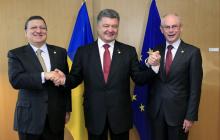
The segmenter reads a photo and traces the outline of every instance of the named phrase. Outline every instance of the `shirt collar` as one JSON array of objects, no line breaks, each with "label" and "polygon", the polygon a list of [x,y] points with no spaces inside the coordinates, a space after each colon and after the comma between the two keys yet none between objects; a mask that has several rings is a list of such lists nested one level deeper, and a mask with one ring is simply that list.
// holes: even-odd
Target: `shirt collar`
[{"label": "shirt collar", "polygon": [[172,45],[174,49],[178,49],[179,45],[180,45],[181,41],[179,38],[177,41],[172,44],[168,44],[170,43],[166,42],[166,49],[168,45]]},{"label": "shirt collar", "polygon": [[31,44],[30,45],[34,51],[35,52],[39,49],[40,49],[44,52],[47,52],[47,48],[46,44],[43,45],[39,48]]},{"label": "shirt collar", "polygon": [[99,38],[98,39],[98,45],[100,49],[104,44],[109,44],[110,46],[110,48],[114,48],[114,46],[115,40],[109,43],[106,43]]}]

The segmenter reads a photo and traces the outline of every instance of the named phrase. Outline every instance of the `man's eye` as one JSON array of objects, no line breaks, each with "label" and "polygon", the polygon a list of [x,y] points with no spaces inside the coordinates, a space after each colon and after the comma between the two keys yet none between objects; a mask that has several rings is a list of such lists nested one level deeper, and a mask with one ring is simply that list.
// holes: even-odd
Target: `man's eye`
[{"label": "man's eye", "polygon": [[29,29],[37,29],[37,27],[32,27]]},{"label": "man's eye", "polygon": [[39,27],[40,29],[44,30],[48,29],[45,27]]},{"label": "man's eye", "polygon": [[116,29],[119,27],[116,25],[111,26]]}]

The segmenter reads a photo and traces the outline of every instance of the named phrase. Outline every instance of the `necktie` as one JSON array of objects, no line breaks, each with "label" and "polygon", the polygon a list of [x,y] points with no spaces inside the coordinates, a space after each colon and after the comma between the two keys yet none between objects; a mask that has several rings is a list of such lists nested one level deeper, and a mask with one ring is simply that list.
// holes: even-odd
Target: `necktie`
[{"label": "necktie", "polygon": [[111,46],[107,44],[104,44],[103,46],[105,50],[104,52],[103,59],[103,73],[106,84],[107,82],[107,81],[110,69],[111,64],[111,60],[110,53],[108,48]]},{"label": "necktie", "polygon": [[172,62],[172,52],[171,51],[173,47],[174,46],[170,45],[167,47],[168,51],[167,49],[166,60],[165,67],[166,71],[166,75],[170,74],[169,73]]},{"label": "necktie", "polygon": [[47,70],[45,63],[42,56],[41,57],[41,53],[44,52],[40,49],[37,49],[36,54],[37,52],[37,57],[42,67],[44,72],[48,71]]}]

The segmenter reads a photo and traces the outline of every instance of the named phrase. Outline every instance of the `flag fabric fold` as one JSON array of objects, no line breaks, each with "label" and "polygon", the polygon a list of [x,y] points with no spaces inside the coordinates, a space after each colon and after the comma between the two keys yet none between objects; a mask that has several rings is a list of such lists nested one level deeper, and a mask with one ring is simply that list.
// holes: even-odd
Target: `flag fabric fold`
[{"label": "flag fabric fold", "polygon": [[[133,118],[133,122],[139,134],[140,140],[151,140],[149,121],[146,108],[147,108],[147,104],[149,88],[151,88],[147,85],[143,85],[145,86],[135,86],[134,91],[133,97],[132,98]],[[155,0],[152,0],[150,7],[148,18],[147,26],[146,27],[144,39],[141,54],[141,64],[145,65],[144,64],[144,60],[148,57],[148,53],[149,48],[152,49],[158,45],[159,45],[165,42],[164,36],[163,35],[160,30],[160,24],[161,22],[160,17]]]},{"label": "flag fabric fold", "polygon": [[[74,56],[78,48],[79,47],[93,42],[94,41],[90,23],[88,14],[86,4],[84,1],[83,3],[78,13],[78,14],[74,28],[72,34],[67,53],[68,55],[68,61],[70,67],[74,58]],[[72,90],[72,111],[71,115],[70,120],[66,126],[69,131],[74,139],[75,140],[87,140],[87,132],[85,126],[82,102],[83,102],[83,84],[79,85],[79,86]]]}]

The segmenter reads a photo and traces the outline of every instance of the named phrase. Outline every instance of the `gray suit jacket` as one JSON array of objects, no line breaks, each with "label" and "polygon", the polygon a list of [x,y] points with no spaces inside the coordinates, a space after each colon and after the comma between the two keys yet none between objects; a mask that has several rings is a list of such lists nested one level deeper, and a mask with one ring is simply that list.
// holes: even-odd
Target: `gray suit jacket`
[{"label": "gray suit jacket", "polygon": [[[14,129],[20,132],[32,134],[41,134],[44,128],[45,120],[48,115],[49,124],[53,132],[58,132],[63,131],[64,127],[65,113],[71,111],[71,91],[61,87],[56,87],[51,81],[46,81],[46,83],[42,84],[41,77],[41,73],[43,70],[39,62],[35,53],[29,44],[21,47],[8,51],[8,71],[9,79],[11,84],[14,88],[19,90],[18,95],[15,113],[14,120]],[[67,54],[65,49],[55,46],[46,44],[47,46],[51,63],[51,70],[57,68],[64,72],[64,73],[68,74]]]},{"label": "gray suit jacket", "polygon": [[154,120],[158,115],[159,111],[163,111],[166,119],[167,123],[172,126],[178,125],[182,125],[184,119],[195,121],[198,119],[198,110],[200,99],[202,79],[203,75],[201,54],[199,49],[191,45],[185,43],[182,41],[177,51],[171,66],[169,76],[166,76],[164,65],[164,60],[165,46],[160,46],[155,49],[159,50],[161,54],[161,60],[160,69],[159,73],[153,81],[151,85],[151,90],[149,100],[149,104],[148,108],[150,115]]}]

